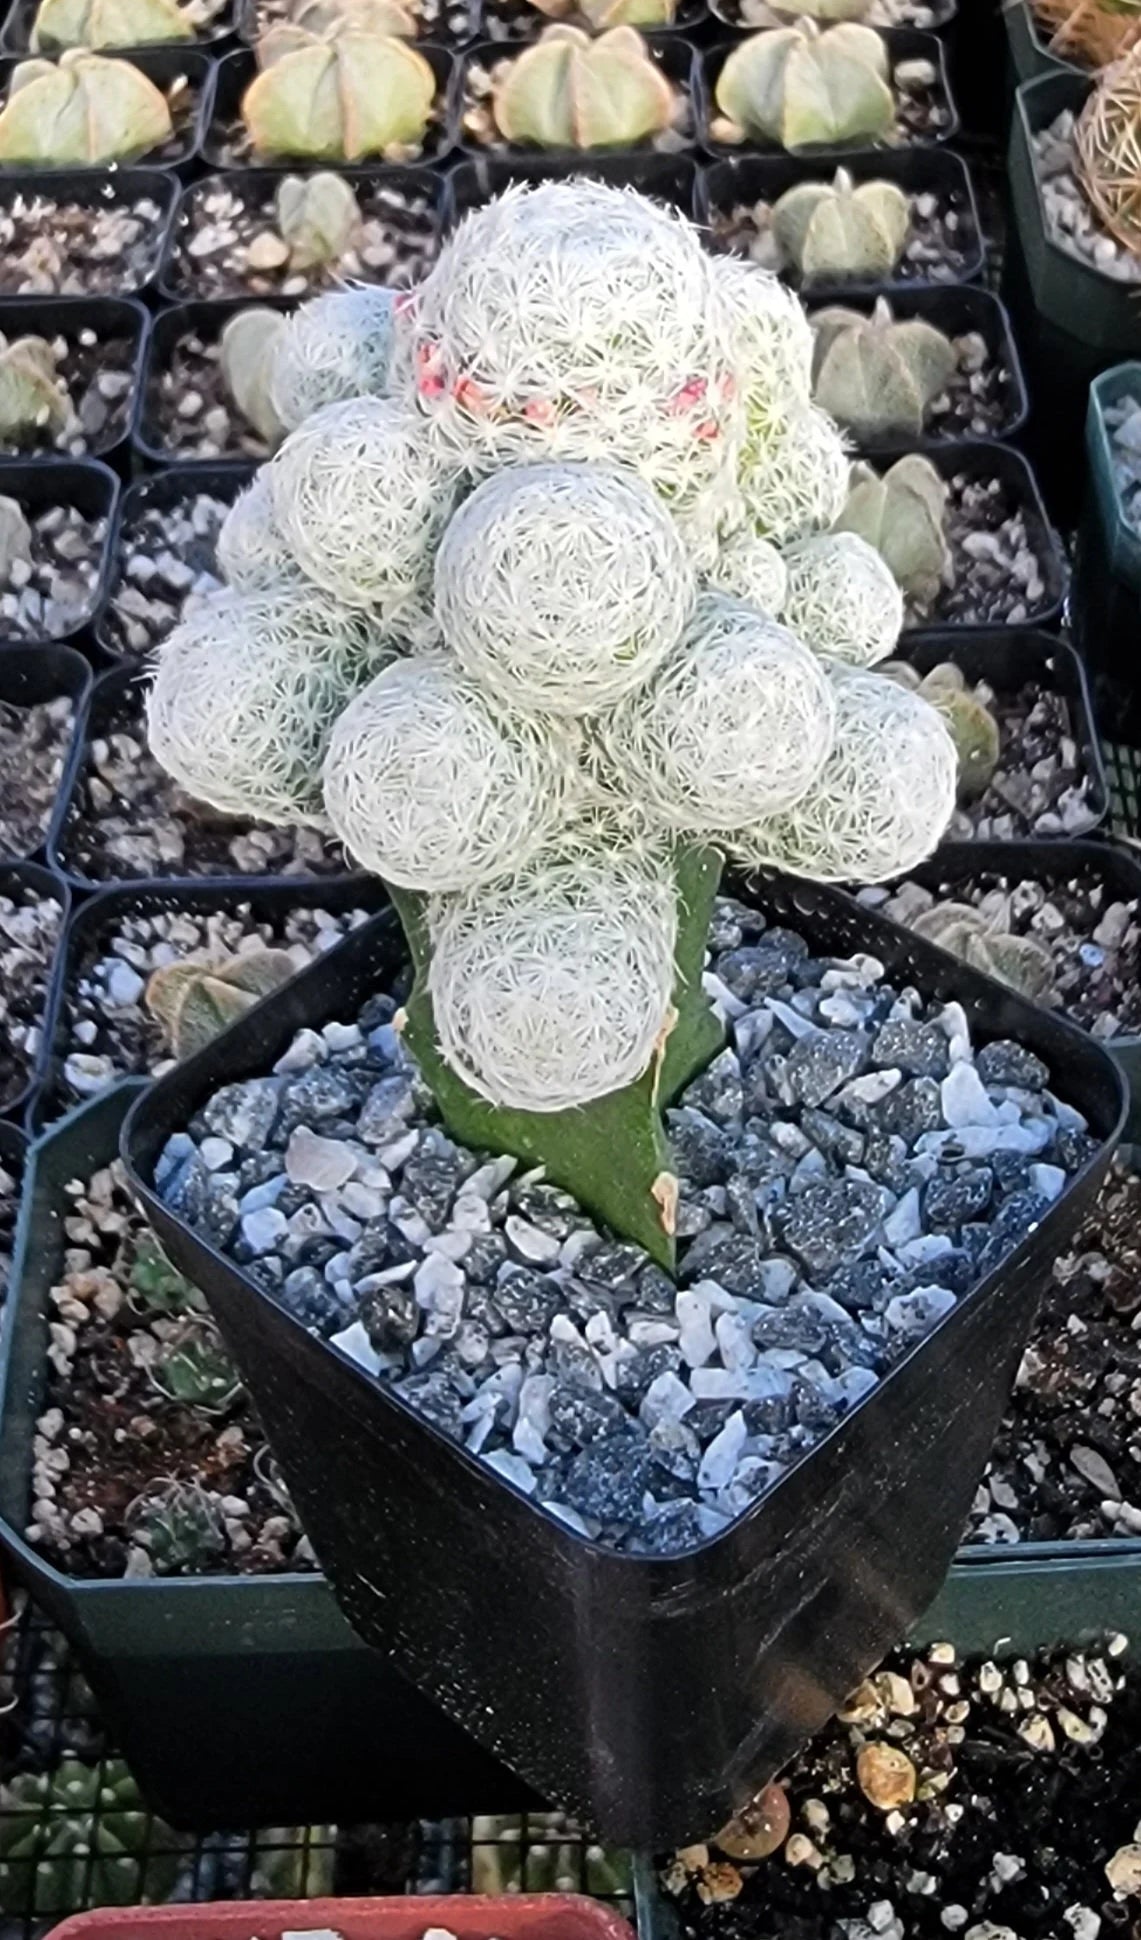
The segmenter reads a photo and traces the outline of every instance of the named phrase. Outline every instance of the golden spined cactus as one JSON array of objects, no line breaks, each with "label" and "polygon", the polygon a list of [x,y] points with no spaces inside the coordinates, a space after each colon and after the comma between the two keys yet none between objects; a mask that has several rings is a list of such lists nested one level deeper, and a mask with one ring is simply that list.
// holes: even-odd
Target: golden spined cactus
[{"label": "golden spined cactus", "polygon": [[0,163],[51,166],[90,166],[131,159],[163,145],[174,133],[167,99],[142,71],[129,61],[105,58],[79,49],[64,53],[57,63],[35,59],[18,64],[10,77],[8,99],[0,115]]},{"label": "golden spined cactus", "polygon": [[630,146],[669,127],[674,112],[676,95],[634,27],[618,26],[594,39],[577,27],[559,24],[546,29],[539,41],[509,62],[493,94],[493,114],[498,130],[505,140],[548,148],[592,149],[601,147]]},{"label": "golden spined cactus", "polygon": [[1096,217],[1113,236],[1132,252],[1141,251],[1141,47],[1111,65],[1096,83],[1076,123],[1074,138],[1076,170],[1080,185]]},{"label": "golden spined cactus", "polygon": [[1131,50],[1141,36],[1141,9],[1136,0],[1075,0],[1033,0],[1029,0],[1034,22],[1052,54],[1090,69],[1101,69]]},{"label": "golden spined cactus", "polygon": [[724,63],[714,91],[720,116],[710,132],[723,141],[761,140],[794,150],[885,138],[891,131],[895,116],[887,46],[880,33],[859,23],[845,21],[821,31],[808,19],[791,26],[762,30],[736,45]]},{"label": "golden spined cactus", "polygon": [[259,43],[258,54],[262,69],[245,93],[240,112],[254,149],[259,155],[278,155],[314,160],[357,162],[373,156],[391,156],[417,149],[427,133],[436,93],[436,74],[423,56],[399,37],[347,31],[330,40],[297,37],[299,29],[275,29]]}]

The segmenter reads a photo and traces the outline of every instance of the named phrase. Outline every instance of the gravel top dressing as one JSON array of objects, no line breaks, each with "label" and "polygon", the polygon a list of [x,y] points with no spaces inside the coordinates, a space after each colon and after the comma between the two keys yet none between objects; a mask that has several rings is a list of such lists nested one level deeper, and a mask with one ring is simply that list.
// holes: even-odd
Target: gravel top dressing
[{"label": "gravel top dressing", "polygon": [[55,505],[27,519],[26,542],[17,547],[0,572],[0,633],[14,640],[50,640],[66,638],[92,613],[98,596],[102,552],[107,529],[106,517],[87,518],[74,506]]},{"label": "gravel top dressing", "polygon": [[0,293],[7,295],[120,295],[137,289],[154,274],[162,244],[164,225],[161,207],[146,195],[127,202],[111,181],[106,202],[92,205],[69,203],[40,192],[17,193],[0,208]]},{"label": "gravel top dressing", "polygon": [[1016,625],[1025,623],[1045,597],[1045,561],[1037,556],[1027,528],[1024,511],[1000,478],[987,479],[963,473],[949,477],[946,530],[952,569],[933,601],[907,599],[905,625],[941,626],[960,622],[981,625]]},{"label": "gravel top dressing", "polygon": [[70,748],[75,716],[74,704],[68,695],[27,706],[0,701],[0,851],[7,859],[19,858],[33,852],[43,840],[50,822]]},{"label": "gravel top dressing", "polygon": [[957,807],[945,836],[949,840],[977,838],[1008,839],[1036,836],[1083,835],[1096,825],[1098,816],[1089,799],[1090,781],[1077,737],[1070,701],[1061,693],[1028,683],[1015,692],[993,690],[985,680],[973,688],[998,720],[1000,739],[999,765],[985,793],[971,803]]},{"label": "gravel top dressing", "polygon": [[963,1009],[889,989],[876,959],[812,960],[801,936],[735,904],[721,904],[713,926],[707,988],[728,1019],[729,1044],[667,1116],[679,1182],[680,1289],[636,1247],[607,1240],[568,1197],[506,1159],[482,1160],[445,1137],[393,1023],[395,999],[378,995],[359,1018],[301,1032],[271,1074],[224,1087],[164,1150],[155,1181],[168,1205],[244,1265],[267,1293],[576,1530],[637,1554],[674,1553],[692,1547],[746,1510],[1032,1229],[1093,1147],[1082,1118],[1050,1093],[1041,1061],[1012,1042],[972,1046]]},{"label": "gravel top dressing", "polygon": [[121,526],[113,562],[114,582],[100,629],[108,644],[124,655],[145,655],[163,641],[197,597],[219,590],[222,582],[216,571],[216,539],[229,504],[188,487],[183,499],[168,507],[146,506]]},{"label": "gravel top dressing", "polygon": [[62,907],[56,899],[24,888],[13,895],[0,894],[0,1109],[14,1102],[30,1080],[42,1040],[42,1018],[51,969],[62,924]]},{"label": "gravel top dressing", "polygon": [[1095,216],[1077,181],[1074,165],[1074,113],[1067,109],[1047,128],[1032,136],[1032,149],[1047,231],[1052,241],[1115,280],[1131,283],[1141,282],[1141,259],[1107,232]]},{"label": "gravel top dressing", "polygon": [[20,1183],[9,1162],[0,1160],[0,1310],[7,1294],[15,1229],[19,1206]]},{"label": "gravel top dressing", "polygon": [[427,197],[419,191],[407,191],[379,177],[354,184],[363,222],[344,252],[334,260],[296,269],[276,225],[274,177],[264,183],[232,186],[221,178],[201,185],[187,201],[167,279],[178,294],[185,297],[303,296],[356,279],[403,286],[419,282],[432,262],[438,245],[435,213]]},{"label": "gravel top dressing", "polygon": [[240,459],[262,461],[270,454],[268,444],[243,416],[230,398],[220,368],[220,335],[209,336],[188,329],[173,343],[167,361],[159,367],[157,357],[152,363],[148,385],[147,411],[149,439],[176,460]]},{"label": "gravel top dressing", "polygon": [[1101,410],[1109,438],[1113,476],[1122,517],[1135,533],[1141,534],[1141,398],[1126,394],[1113,404],[1106,404]]}]

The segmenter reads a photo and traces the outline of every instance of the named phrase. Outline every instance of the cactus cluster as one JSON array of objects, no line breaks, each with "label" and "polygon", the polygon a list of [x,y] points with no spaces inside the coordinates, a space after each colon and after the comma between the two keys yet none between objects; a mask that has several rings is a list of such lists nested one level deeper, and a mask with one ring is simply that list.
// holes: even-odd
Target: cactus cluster
[{"label": "cactus cluster", "polygon": [[197,1484],[173,1481],[156,1483],[129,1506],[126,1515],[126,1526],[132,1543],[144,1552],[155,1575],[202,1575],[226,1548],[226,1534],[222,1513],[217,1497]]},{"label": "cactus cluster", "polygon": [[242,97],[241,116],[253,149],[260,156],[315,161],[361,162],[370,158],[395,159],[416,152],[427,134],[436,99],[436,76],[429,62],[401,36],[361,30],[350,24],[321,35],[291,24],[270,29],[257,44],[259,72]]},{"label": "cactus cluster", "polygon": [[880,297],[870,316],[838,306],[821,309],[812,318],[815,339],[813,400],[864,445],[892,437],[916,438],[922,432],[927,412],[944,391],[959,365],[955,346],[938,328],[920,319],[896,320],[887,299]]},{"label": "cactus cluster", "polygon": [[495,125],[505,141],[554,149],[590,149],[631,146],[668,128],[675,112],[675,93],[634,26],[616,25],[596,38],[573,24],[558,23],[547,28],[536,43],[502,65],[491,99]]},{"label": "cactus cluster", "polygon": [[133,63],[71,48],[55,62],[37,58],[19,63],[9,78],[7,99],[0,115],[0,163],[60,167],[84,167],[129,161],[163,145],[174,134],[170,108],[161,90]]},{"label": "cactus cluster", "polygon": [[[511,190],[461,223],[422,286],[390,307],[373,363],[359,315],[341,297],[316,332],[338,378],[380,391],[321,405],[287,436],[224,527],[220,556],[233,588],[196,608],[162,648],[147,708],[153,750],[189,793],[225,810],[326,819],[353,857],[385,878],[408,932],[418,977],[407,1007],[409,1041],[456,1137],[527,1157],[663,1256],[670,1238],[658,1091],[711,1055],[718,1030],[700,995],[704,922],[723,853],[829,879],[888,878],[930,853],[954,807],[956,752],[940,707],[868,669],[892,649],[903,619],[896,564],[921,572],[893,525],[908,510],[908,472],[869,479],[845,509],[850,464],[836,426],[811,400],[813,335],[795,297],[757,267],[707,254],[694,227],[638,195],[586,181]],[[253,993],[202,965],[188,985],[209,1015],[236,1014]],[[272,344],[272,370],[244,388],[280,413],[277,369],[305,313]],[[603,1130],[627,1170],[599,1163]]]},{"label": "cactus cluster", "polygon": [[881,34],[859,22],[844,20],[821,31],[810,18],[792,25],[761,30],[736,46],[725,60],[716,82],[715,96],[720,118],[711,132],[725,142],[761,141],[793,151],[884,139],[891,131],[895,116],[889,55]]},{"label": "cactus cluster", "polygon": [[772,206],[772,231],[783,260],[794,268],[806,287],[817,281],[882,281],[891,275],[899,261],[910,227],[910,201],[905,192],[892,182],[876,179],[855,183],[848,171],[838,169],[831,183],[808,181],[793,184]]}]

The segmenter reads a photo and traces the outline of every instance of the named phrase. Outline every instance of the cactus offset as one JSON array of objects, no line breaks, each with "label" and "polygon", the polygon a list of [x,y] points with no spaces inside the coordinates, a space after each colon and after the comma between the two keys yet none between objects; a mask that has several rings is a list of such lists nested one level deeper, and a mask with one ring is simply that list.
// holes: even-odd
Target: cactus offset
[{"label": "cactus offset", "polygon": [[929,408],[941,394],[957,368],[957,354],[951,341],[932,325],[920,319],[896,321],[886,299],[879,298],[870,317],[838,306],[817,312],[812,320],[815,339],[813,379],[814,402],[863,442],[877,442],[891,436],[919,437]]},{"label": "cactus offset", "polygon": [[614,27],[595,40],[576,26],[556,25],[545,30],[537,43],[512,59],[492,94],[495,124],[506,140],[552,148],[590,149],[607,146],[629,146],[668,127],[674,110],[674,91],[653,60],[639,34],[631,26]]},{"label": "cactus offset", "polygon": [[848,498],[833,530],[854,532],[874,546],[891,568],[904,593],[919,601],[934,600],[941,586],[950,583],[951,561],[945,526],[948,491],[946,485],[930,461],[916,454],[907,454],[881,476],[865,464],[854,465]]},{"label": "cactus offset", "polygon": [[717,107],[726,121],[714,130],[724,140],[760,139],[791,150],[886,138],[894,122],[895,106],[890,83],[890,64],[885,42],[875,30],[854,22],[843,22],[819,32],[809,19],[796,25],[759,31],[733,49],[722,67],[715,89]]},{"label": "cactus offset", "polygon": [[164,1576],[180,1574],[201,1574],[224,1553],[226,1544],[225,1527],[217,1498],[194,1483],[173,1482],[157,1484],[135,1500],[127,1511],[126,1522],[132,1542],[146,1552],[155,1573]]},{"label": "cactus offset", "polygon": [[937,905],[916,917],[910,926],[918,934],[973,967],[988,974],[1035,1002],[1052,990],[1056,970],[1049,950],[1034,938],[1003,933],[977,907],[953,902]]},{"label": "cactus offset", "polygon": [[808,181],[794,185],[777,200],[772,209],[772,231],[783,259],[795,267],[806,284],[818,279],[876,281],[890,276],[898,261],[910,227],[910,204],[907,195],[892,181],[874,180],[855,184],[847,171],[838,169],[832,183]]},{"label": "cactus offset", "polygon": [[269,387],[275,348],[287,329],[287,319],[280,313],[255,305],[232,316],[222,330],[220,341],[220,365],[223,382],[232,402],[268,446],[276,445],[285,429],[272,405]]},{"label": "cactus offset", "polygon": [[305,37],[297,43],[298,28],[275,29],[259,42],[258,56],[262,69],[243,97],[241,114],[254,149],[260,155],[281,155],[308,159],[352,162],[414,150],[426,136],[436,91],[435,73],[423,56],[399,37],[348,30],[329,40]]},{"label": "cactus offset", "polygon": [[19,1772],[0,1789],[0,1907],[12,1918],[52,1915],[90,1899],[98,1904],[119,1906],[166,1899],[174,1885],[185,1841],[149,1812],[125,1763],[113,1758],[91,1766],[68,1754],[48,1773]]},{"label": "cactus offset", "polygon": [[153,1233],[145,1231],[140,1234],[128,1272],[129,1303],[135,1311],[144,1314],[179,1315],[205,1309],[202,1294],[170,1263]]},{"label": "cactus offset", "polygon": [[20,63],[10,77],[7,102],[0,114],[0,163],[82,167],[124,161],[160,146],[172,137],[173,126],[167,101],[159,89],[130,61],[104,58],[81,50],[68,50],[56,63],[35,59]]},{"label": "cactus offset", "polygon": [[40,0],[29,40],[33,52],[53,54],[69,48],[107,49],[192,40],[195,27],[174,0]]},{"label": "cactus offset", "polygon": [[176,1058],[190,1057],[295,973],[296,965],[287,951],[268,949],[240,953],[224,960],[184,960],[154,971],[144,995],[147,1007],[160,1023]]}]

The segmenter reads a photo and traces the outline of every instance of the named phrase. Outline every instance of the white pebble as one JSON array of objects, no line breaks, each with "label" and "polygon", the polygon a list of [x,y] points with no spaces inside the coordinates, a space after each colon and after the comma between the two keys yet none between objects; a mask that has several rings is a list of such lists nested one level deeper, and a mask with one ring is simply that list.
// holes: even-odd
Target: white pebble
[{"label": "white pebble", "polygon": [[1067,1175],[1060,1167],[1051,1164],[1039,1163],[1029,1167],[1029,1182],[1032,1189],[1051,1201],[1057,1200],[1065,1188]]},{"label": "white pebble", "polygon": [[713,1494],[727,1486],[732,1479],[748,1435],[748,1430],[743,1413],[738,1410],[729,1416],[721,1430],[709,1443],[704,1452],[698,1471],[698,1487]]},{"label": "white pebble", "polygon": [[505,1235],[509,1243],[522,1260],[529,1264],[540,1266],[553,1264],[559,1257],[561,1242],[558,1238],[541,1230],[516,1214],[510,1214],[505,1221]]},{"label": "white pebble", "polygon": [[351,1178],[357,1163],[356,1155],[348,1143],[320,1136],[304,1125],[293,1130],[285,1155],[285,1172],[292,1183],[322,1194],[337,1190]]},{"label": "white pebble", "polygon": [[240,1222],[242,1239],[255,1255],[268,1253],[287,1231],[287,1219],[274,1205],[257,1208],[243,1215]]},{"label": "white pebble", "polygon": [[679,1292],[676,1298],[675,1310],[679,1328],[679,1345],[684,1361],[693,1369],[701,1368],[712,1359],[716,1346],[711,1316],[711,1298],[701,1289],[695,1288]]},{"label": "white pebble", "polygon": [[887,1305],[885,1317],[888,1328],[916,1339],[926,1335],[956,1304],[955,1295],[946,1289],[936,1285],[916,1289],[906,1294],[895,1296]]},{"label": "white pebble", "polygon": [[361,1321],[355,1321],[349,1327],[330,1337],[330,1344],[340,1349],[368,1373],[374,1375],[380,1371],[382,1362]]},{"label": "white pebble", "polygon": [[528,1495],[533,1494],[537,1484],[535,1475],[530,1465],[518,1455],[506,1450],[499,1449],[486,1454],[483,1458],[487,1465],[493,1468],[506,1480]]},{"label": "white pebble", "polygon": [[231,1141],[219,1136],[206,1136],[200,1143],[199,1152],[203,1162],[210,1171],[218,1171],[224,1169],[230,1162],[233,1156],[234,1149]]},{"label": "white pebble", "polygon": [[892,1212],[884,1221],[883,1229],[885,1240],[889,1246],[896,1247],[918,1237],[922,1230],[918,1189],[911,1188],[902,1195]]},{"label": "white pebble", "polygon": [[662,1421],[680,1421],[695,1405],[696,1394],[674,1373],[667,1370],[655,1378],[648,1387],[639,1408],[639,1416],[650,1431]]},{"label": "white pebble", "polygon": [[942,1114],[947,1125],[952,1128],[993,1126],[997,1121],[997,1111],[973,1065],[962,1061],[955,1064],[940,1086]]}]

